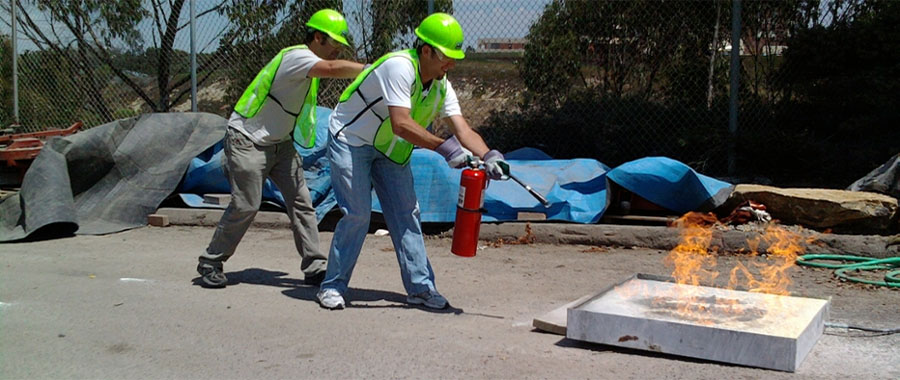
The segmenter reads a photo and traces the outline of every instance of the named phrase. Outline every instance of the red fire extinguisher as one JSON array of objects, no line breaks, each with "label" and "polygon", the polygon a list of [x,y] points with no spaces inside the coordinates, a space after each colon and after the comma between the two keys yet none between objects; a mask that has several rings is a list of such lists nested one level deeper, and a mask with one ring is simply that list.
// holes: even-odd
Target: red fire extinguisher
[{"label": "red fire extinguisher", "polygon": [[462,171],[456,217],[451,252],[459,256],[468,257],[475,257],[481,221],[481,210],[483,206],[487,177],[484,170],[475,166]]}]

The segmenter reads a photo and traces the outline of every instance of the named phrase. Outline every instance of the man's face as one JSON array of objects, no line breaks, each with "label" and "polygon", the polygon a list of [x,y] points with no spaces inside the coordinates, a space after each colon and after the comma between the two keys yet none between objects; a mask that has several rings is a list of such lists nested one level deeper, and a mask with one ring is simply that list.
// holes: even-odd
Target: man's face
[{"label": "man's face", "polygon": [[328,60],[332,60],[336,59],[339,54],[343,49],[344,45],[343,45],[326,34],[320,33],[321,38],[319,43],[322,45],[323,57],[321,57]]},{"label": "man's face", "polygon": [[423,75],[432,79],[442,77],[455,66],[456,60],[445,56],[440,50],[429,45],[427,45],[423,50],[424,56],[421,60]]}]

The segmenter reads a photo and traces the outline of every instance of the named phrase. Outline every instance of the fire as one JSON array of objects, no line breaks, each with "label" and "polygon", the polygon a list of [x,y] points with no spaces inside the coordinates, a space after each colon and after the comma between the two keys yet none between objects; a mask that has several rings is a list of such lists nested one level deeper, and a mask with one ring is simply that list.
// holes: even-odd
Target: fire
[{"label": "fire", "polygon": [[719,274],[715,271],[716,259],[714,255],[709,252],[713,233],[712,229],[704,227],[710,219],[715,220],[714,216],[696,213],[688,213],[677,220],[672,224],[681,228],[681,243],[673,249],[665,260],[666,264],[675,267],[672,275],[678,284],[699,285],[705,283],[711,283]]},{"label": "fire", "polygon": [[[744,311],[737,300],[720,298],[711,300],[707,297],[701,297],[701,285],[711,286],[719,275],[717,267],[716,247],[712,246],[714,228],[719,225],[714,215],[690,212],[677,220],[672,225],[681,229],[681,241],[665,259],[665,263],[674,269],[671,274],[677,284],[682,285],[674,288],[676,294],[659,295],[654,299],[657,304],[665,303],[676,309],[679,316],[707,324],[714,323],[712,315],[739,314]],[[770,223],[761,238],[747,242],[752,250],[751,257],[759,257],[759,246],[763,244],[767,247],[764,262],[753,261],[747,264],[739,262],[730,271],[728,289],[783,295],[788,295],[791,281],[787,271],[793,266],[797,256],[803,253],[805,249],[802,236]],[[779,305],[768,305],[773,308]]]},{"label": "fire", "polygon": [[[684,316],[691,316],[702,315],[710,312],[710,303],[702,302],[699,285],[711,283],[717,278],[719,273],[715,271],[716,263],[716,256],[709,252],[714,230],[706,226],[715,224],[715,217],[710,214],[688,213],[674,222],[674,226],[681,228],[681,242],[670,253],[665,260],[666,265],[674,267],[672,274],[677,284],[690,286],[681,286],[673,288],[676,294],[661,295],[654,300],[655,306],[663,306],[662,303],[672,303],[668,300],[675,300],[675,308],[678,314]],[[700,321],[707,322],[707,318]]]},{"label": "fire", "polygon": [[[775,225],[769,225],[761,239],[768,244],[766,262],[762,263],[755,262],[751,264],[759,270],[759,276],[755,276],[744,264],[739,262],[731,271],[728,289],[734,289],[741,285],[741,278],[746,289],[751,292],[757,292],[781,295],[790,295],[788,288],[791,282],[787,272],[794,264],[798,256],[805,252],[805,247],[801,244],[802,236]],[[759,255],[758,250],[754,247],[752,255]],[[754,244],[750,247],[758,246],[758,241]]]}]

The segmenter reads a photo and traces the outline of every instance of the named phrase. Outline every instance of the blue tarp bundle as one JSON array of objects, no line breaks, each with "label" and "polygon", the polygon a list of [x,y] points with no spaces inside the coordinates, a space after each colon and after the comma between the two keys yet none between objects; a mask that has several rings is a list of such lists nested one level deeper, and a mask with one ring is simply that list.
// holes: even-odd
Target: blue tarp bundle
[{"label": "blue tarp bundle", "polygon": [[[537,212],[546,214],[548,220],[588,223],[597,223],[608,207],[607,181],[612,180],[628,190],[658,205],[679,213],[718,206],[726,200],[732,189],[732,185],[697,173],[683,163],[664,157],[649,157],[629,162],[612,169],[593,159],[554,160],[539,149],[524,148],[505,154],[514,175],[545,196],[551,204],[546,209],[523,188],[513,181],[491,181],[485,194],[483,221],[516,221],[519,212]],[[423,222],[450,222],[454,220],[458,198],[461,169],[450,169],[439,154],[427,149],[415,149],[410,165],[412,169]],[[295,145],[303,158],[307,183],[320,221],[336,204],[330,182],[330,172],[325,151],[327,140],[327,121],[331,110],[320,107],[317,114],[318,125],[316,145],[311,149],[303,149]],[[223,153],[221,142],[192,161],[179,192],[186,204],[196,207],[217,207],[202,202],[202,193],[229,193],[230,189],[223,170]],[[282,207],[283,199],[276,187],[268,179],[264,186],[264,200]],[[381,212],[377,196],[373,196],[373,211]]]},{"label": "blue tarp bundle", "polygon": [[697,173],[688,166],[678,161],[665,157],[647,157],[625,163],[615,168],[608,173],[608,178],[628,190],[657,205],[680,214],[690,211],[709,211],[725,202],[735,186],[728,183]]}]

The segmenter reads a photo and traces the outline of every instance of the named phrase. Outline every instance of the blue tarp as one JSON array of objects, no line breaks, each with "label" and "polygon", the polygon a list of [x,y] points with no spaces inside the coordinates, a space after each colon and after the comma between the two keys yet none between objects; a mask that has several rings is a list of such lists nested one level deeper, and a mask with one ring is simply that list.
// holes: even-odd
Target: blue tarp
[{"label": "blue tarp", "polygon": [[680,214],[690,211],[709,211],[725,202],[733,189],[734,185],[698,173],[683,163],[666,157],[647,157],[625,163],[611,170],[608,174],[609,179],[624,188],[657,205]]},{"label": "blue tarp", "polygon": [[[546,214],[548,220],[566,221],[580,223],[597,223],[608,207],[607,181],[611,180],[638,195],[661,206],[680,213],[720,205],[727,197],[734,186],[697,173],[680,162],[664,157],[649,157],[633,161],[612,169],[598,161],[591,159],[556,160],[538,149],[524,148],[505,154],[515,176],[548,198],[551,207],[545,208],[515,181],[491,181],[485,194],[483,221],[516,221],[519,212],[537,212]],[[461,169],[450,169],[439,154],[427,149],[415,149],[410,163],[412,170],[423,222],[454,222],[458,198]],[[330,182],[330,172],[325,152],[327,140],[327,121],[331,110],[319,107],[317,115],[318,125],[316,145],[311,149],[303,149],[294,144],[303,159],[307,183],[320,221],[336,204]],[[178,192],[183,201],[192,207],[224,207],[202,203],[202,193],[228,193],[230,188],[224,174],[222,144],[219,143],[193,160]],[[264,186],[264,200],[280,207],[284,204],[281,194],[268,179]],[[381,212],[377,197],[373,195],[373,211]]]},{"label": "blue tarp", "polygon": [[[538,212],[546,214],[548,220],[594,223],[598,221],[606,207],[606,191],[605,174],[608,168],[600,162],[590,159],[558,160],[547,159],[531,160],[509,159],[508,161],[515,176],[545,196],[552,206],[545,208],[522,187],[513,181],[490,181],[485,194],[484,208],[487,212],[483,216],[483,221],[509,221],[518,219],[518,212]],[[414,175],[415,189],[420,206],[422,222],[454,222],[458,198],[461,169],[450,169],[440,155],[428,149],[415,149],[410,164]],[[373,209],[380,212],[381,208],[375,198]],[[521,157],[516,151],[511,153],[509,157]],[[530,154],[537,150],[530,149],[524,153]]]}]

